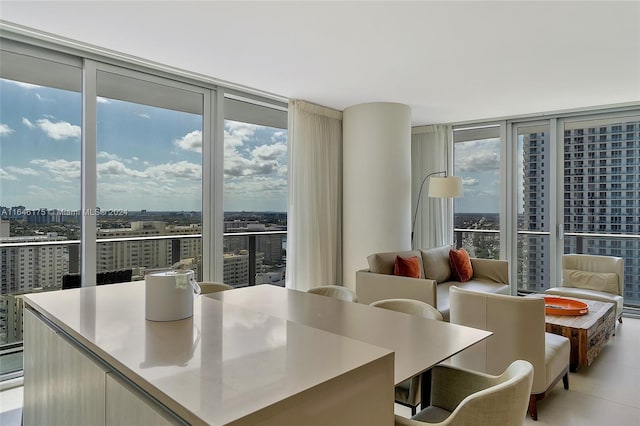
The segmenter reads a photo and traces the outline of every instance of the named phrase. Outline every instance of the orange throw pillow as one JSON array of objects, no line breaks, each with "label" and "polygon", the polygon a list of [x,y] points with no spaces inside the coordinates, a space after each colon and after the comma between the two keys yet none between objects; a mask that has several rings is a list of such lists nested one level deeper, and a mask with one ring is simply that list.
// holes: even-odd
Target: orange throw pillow
[{"label": "orange throw pillow", "polygon": [[416,278],[421,278],[421,272],[418,257],[414,256],[409,258],[403,258],[399,256],[396,256],[394,270],[394,275],[401,276]]},{"label": "orange throw pillow", "polygon": [[449,253],[449,257],[452,274],[452,278],[459,282],[464,282],[468,281],[472,278],[473,274],[472,264],[471,263],[470,258],[467,252],[464,248],[457,250],[452,249]]}]

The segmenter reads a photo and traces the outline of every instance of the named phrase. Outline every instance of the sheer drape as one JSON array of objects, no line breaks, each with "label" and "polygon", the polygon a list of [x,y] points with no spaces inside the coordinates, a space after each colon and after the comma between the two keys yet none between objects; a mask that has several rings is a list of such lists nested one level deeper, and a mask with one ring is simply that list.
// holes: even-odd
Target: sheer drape
[{"label": "sheer drape", "polygon": [[[451,157],[449,153],[451,142],[450,138],[451,130],[450,126],[440,125],[417,127],[412,130],[412,221],[416,210],[416,206],[419,188],[424,177],[433,172],[450,170]],[[452,243],[453,236],[452,201],[448,199],[428,198],[428,179],[423,190],[416,218],[413,244],[413,248],[429,248]]]},{"label": "sheer drape", "polygon": [[342,271],[341,267],[342,198],[342,113],[338,111],[293,99],[289,104],[289,183],[286,287],[302,290],[321,285],[341,285]]}]

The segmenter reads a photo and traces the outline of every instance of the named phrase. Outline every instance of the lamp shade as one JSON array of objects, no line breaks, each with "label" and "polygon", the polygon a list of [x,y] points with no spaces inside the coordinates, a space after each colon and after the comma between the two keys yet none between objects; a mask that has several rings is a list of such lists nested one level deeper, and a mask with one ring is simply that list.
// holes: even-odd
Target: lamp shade
[{"label": "lamp shade", "polygon": [[431,176],[429,183],[429,189],[428,196],[435,198],[444,198],[459,197],[463,196],[463,186],[461,177],[455,176],[437,177]]}]

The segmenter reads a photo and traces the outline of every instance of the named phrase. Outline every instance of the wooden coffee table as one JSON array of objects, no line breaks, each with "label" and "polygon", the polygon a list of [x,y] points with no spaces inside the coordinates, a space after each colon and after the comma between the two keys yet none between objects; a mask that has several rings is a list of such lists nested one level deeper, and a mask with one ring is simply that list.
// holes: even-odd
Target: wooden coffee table
[{"label": "wooden coffee table", "polygon": [[566,297],[588,304],[589,312],[585,315],[573,316],[546,315],[546,331],[567,337],[570,341],[571,348],[570,359],[570,370],[574,372],[583,366],[589,366],[607,343],[615,328],[615,305],[611,303],[591,300]]}]

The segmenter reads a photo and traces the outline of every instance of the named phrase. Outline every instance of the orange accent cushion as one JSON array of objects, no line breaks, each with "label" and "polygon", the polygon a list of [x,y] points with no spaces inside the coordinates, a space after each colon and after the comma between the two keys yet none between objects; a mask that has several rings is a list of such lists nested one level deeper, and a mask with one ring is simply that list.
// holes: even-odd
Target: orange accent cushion
[{"label": "orange accent cushion", "polygon": [[450,249],[449,256],[450,264],[452,271],[452,278],[459,282],[464,282],[468,281],[472,278],[473,274],[472,266],[469,255],[465,249],[463,248],[458,250]]},{"label": "orange accent cushion", "polygon": [[399,256],[396,256],[394,270],[394,275],[401,276],[416,278],[421,278],[421,272],[420,267],[417,256],[407,258],[403,258]]}]

